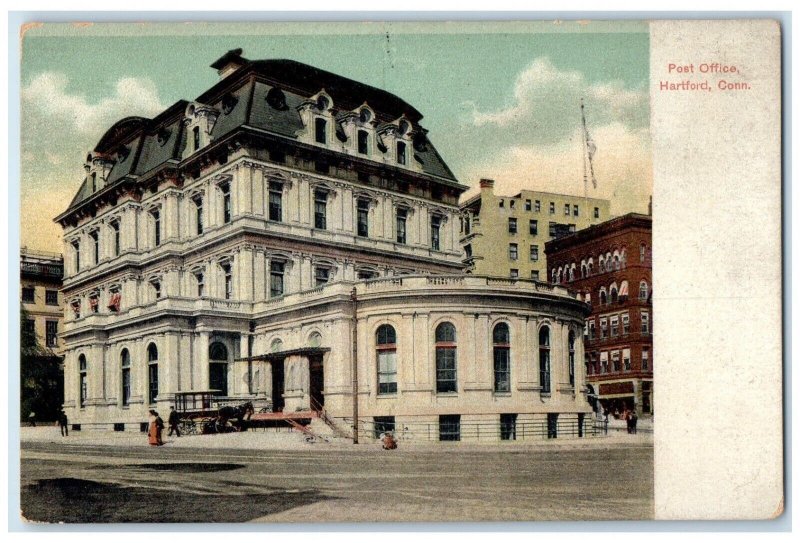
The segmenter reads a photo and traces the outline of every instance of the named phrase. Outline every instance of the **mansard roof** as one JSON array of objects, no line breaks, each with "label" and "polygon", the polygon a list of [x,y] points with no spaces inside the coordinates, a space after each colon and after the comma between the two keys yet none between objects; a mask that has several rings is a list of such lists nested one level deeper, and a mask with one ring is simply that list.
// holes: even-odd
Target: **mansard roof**
[{"label": "mansard roof", "polygon": [[[241,57],[241,50],[231,50],[210,66],[220,70],[230,65],[238,67],[197,98],[195,102],[212,107],[218,114],[210,136],[213,143],[236,131],[253,130],[289,141],[295,140],[304,128],[298,107],[323,89],[334,101],[334,114],[341,121],[340,113],[355,110],[366,102],[375,113],[377,122],[382,125],[404,116],[413,124],[417,134],[414,139],[413,152],[424,173],[439,178],[449,184],[460,186],[452,172],[427,138],[427,131],[418,125],[423,116],[408,103],[391,93],[299,62],[283,59],[250,61]],[[116,185],[126,179],[135,180],[169,164],[180,165],[187,138],[183,117],[189,102],[180,100],[152,119],[141,117],[127,117],[114,124],[100,139],[94,150],[114,163],[104,186]],[[83,183],[67,209],[57,220],[66,215],[93,196],[88,178]],[[281,100],[271,102],[266,98],[272,89]]]}]

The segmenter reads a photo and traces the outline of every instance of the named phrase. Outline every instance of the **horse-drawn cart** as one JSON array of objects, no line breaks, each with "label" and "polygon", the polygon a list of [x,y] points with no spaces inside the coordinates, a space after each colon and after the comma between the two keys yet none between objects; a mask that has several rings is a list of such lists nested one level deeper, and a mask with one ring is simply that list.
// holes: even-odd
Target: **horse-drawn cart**
[{"label": "horse-drawn cart", "polygon": [[249,420],[254,412],[253,404],[249,401],[240,404],[238,400],[218,396],[219,390],[205,390],[203,391],[194,391],[176,392],[174,396],[175,408],[180,418],[179,427],[181,432],[188,435],[222,433],[247,429]]}]

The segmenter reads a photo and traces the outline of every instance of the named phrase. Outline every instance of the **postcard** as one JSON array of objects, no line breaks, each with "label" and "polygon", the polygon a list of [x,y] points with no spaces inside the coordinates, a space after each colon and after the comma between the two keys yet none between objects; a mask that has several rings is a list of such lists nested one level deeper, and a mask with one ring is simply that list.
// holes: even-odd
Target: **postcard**
[{"label": "postcard", "polygon": [[236,523],[439,522],[777,518],[783,511],[781,216],[781,29],[777,21],[755,20],[271,23],[34,23],[22,26],[20,195],[20,515],[27,528],[46,523]]}]

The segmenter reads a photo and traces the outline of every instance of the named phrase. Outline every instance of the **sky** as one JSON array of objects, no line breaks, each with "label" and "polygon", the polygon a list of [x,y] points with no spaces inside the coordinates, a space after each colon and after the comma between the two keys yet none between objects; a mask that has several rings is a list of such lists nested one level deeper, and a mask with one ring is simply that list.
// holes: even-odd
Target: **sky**
[{"label": "sky", "polygon": [[61,252],[61,228],[51,220],[65,210],[84,178],[83,159],[113,122],[130,115],[153,116],[180,99],[192,100],[219,80],[216,70],[207,67],[228,50],[241,47],[249,60],[287,57],[390,91],[420,110],[429,137],[461,183],[473,187],[484,177],[496,180],[495,193],[511,195],[525,189],[584,195],[580,99],[584,99],[588,129],[598,149],[593,158],[598,187],[589,184],[588,196],[611,199],[611,213],[646,212],[652,186],[649,122],[649,40],[646,23],[628,22],[427,23],[358,23],[164,24],[142,23],[81,25],[51,24],[26,29],[23,40],[21,79],[21,244],[33,249]]}]

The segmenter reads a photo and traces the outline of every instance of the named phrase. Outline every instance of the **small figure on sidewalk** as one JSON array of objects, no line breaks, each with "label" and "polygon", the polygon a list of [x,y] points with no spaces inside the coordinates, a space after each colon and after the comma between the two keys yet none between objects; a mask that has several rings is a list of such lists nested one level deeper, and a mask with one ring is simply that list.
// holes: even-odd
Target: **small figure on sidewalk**
[{"label": "small figure on sidewalk", "polygon": [[31,411],[28,417],[29,425],[32,427],[36,427],[35,416],[36,418],[35,412]]},{"label": "small figure on sidewalk", "polygon": [[393,436],[391,432],[386,432],[382,438],[382,448],[385,450],[393,450],[397,448],[397,441]]},{"label": "small figure on sidewalk", "polygon": [[180,432],[179,427],[180,417],[174,407],[175,406],[171,406],[169,415],[168,420],[169,427],[168,436],[172,436],[174,430],[176,437],[180,437]]},{"label": "small figure on sidewalk", "polygon": [[58,425],[59,425],[62,437],[68,437],[68,420],[66,415],[63,410],[59,412],[58,419]]},{"label": "small figure on sidewalk", "polygon": [[632,416],[630,411],[626,409],[624,414],[624,418],[626,422],[627,431],[628,435],[633,433],[632,428]]},{"label": "small figure on sidewalk", "polygon": [[637,426],[638,418],[635,411],[633,411],[631,415],[631,433],[636,435],[637,431]]}]

